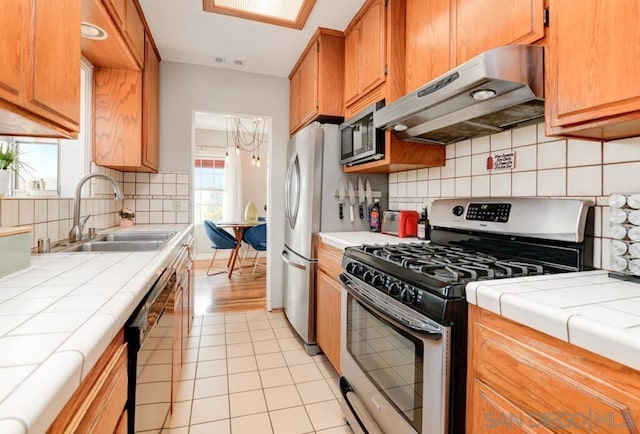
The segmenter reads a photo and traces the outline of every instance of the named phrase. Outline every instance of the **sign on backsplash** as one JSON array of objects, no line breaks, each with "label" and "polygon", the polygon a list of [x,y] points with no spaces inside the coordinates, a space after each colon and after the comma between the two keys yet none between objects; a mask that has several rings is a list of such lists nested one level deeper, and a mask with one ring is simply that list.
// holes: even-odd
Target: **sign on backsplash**
[{"label": "sign on backsplash", "polygon": [[509,151],[511,152],[498,153],[491,155],[487,157],[486,166],[487,170],[496,170],[511,169],[515,168],[515,151]]}]

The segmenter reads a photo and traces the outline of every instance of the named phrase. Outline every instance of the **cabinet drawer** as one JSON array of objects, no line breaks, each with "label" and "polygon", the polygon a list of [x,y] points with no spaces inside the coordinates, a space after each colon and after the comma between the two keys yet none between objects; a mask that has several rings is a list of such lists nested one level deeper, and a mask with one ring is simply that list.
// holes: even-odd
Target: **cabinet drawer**
[{"label": "cabinet drawer", "polygon": [[95,367],[99,369],[94,377],[94,371],[89,375],[82,386],[49,430],[49,433],[79,433],[110,434],[116,431],[120,423],[127,399],[127,387],[128,383],[127,366],[127,343],[119,346],[113,355],[101,369],[100,363]]},{"label": "cabinet drawer", "polygon": [[342,250],[325,244],[320,241],[318,249],[318,266],[319,270],[324,271],[328,275],[336,278],[336,280],[342,271],[341,265],[343,252]]}]

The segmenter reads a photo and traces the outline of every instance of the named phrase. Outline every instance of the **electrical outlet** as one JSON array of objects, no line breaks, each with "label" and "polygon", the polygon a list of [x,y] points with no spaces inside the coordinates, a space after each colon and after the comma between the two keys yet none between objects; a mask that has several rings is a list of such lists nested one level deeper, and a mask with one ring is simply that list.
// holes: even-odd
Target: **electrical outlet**
[{"label": "electrical outlet", "polygon": [[180,201],[178,200],[173,200],[173,211],[177,211],[176,212],[180,211]]}]

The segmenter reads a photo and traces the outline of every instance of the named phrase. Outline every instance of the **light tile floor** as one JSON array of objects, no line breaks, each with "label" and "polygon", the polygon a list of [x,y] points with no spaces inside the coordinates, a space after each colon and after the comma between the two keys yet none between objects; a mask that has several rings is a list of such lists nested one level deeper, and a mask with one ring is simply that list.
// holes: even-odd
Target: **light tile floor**
[{"label": "light tile floor", "polygon": [[187,360],[183,366],[178,391],[178,402],[171,419],[171,434],[270,434],[320,433],[333,434],[352,434],[342,414],[339,402],[340,396],[337,374],[324,355],[308,356],[304,351],[302,342],[289,325],[282,312],[251,312],[210,314],[196,317],[188,341]]}]

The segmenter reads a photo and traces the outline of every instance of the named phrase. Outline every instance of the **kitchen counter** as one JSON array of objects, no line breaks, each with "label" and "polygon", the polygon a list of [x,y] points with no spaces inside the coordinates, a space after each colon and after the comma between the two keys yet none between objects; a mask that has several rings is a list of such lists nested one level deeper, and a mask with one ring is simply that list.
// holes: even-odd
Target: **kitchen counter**
[{"label": "kitchen counter", "polygon": [[475,282],[466,285],[466,295],[468,302],[524,325],[640,371],[640,283],[611,278],[605,270],[590,271]]},{"label": "kitchen counter", "polygon": [[137,225],[132,228],[110,228],[99,233],[111,233],[121,231],[180,231],[177,235],[160,251],[104,253],[57,253],[32,256],[30,267],[0,279],[0,432],[4,434],[44,433],[59,413],[134,310],[163,269],[173,261],[182,242],[193,225]]},{"label": "kitchen counter", "polygon": [[328,245],[341,249],[352,246],[355,246],[363,244],[395,244],[421,241],[414,237],[400,238],[396,236],[365,231],[356,231],[354,232],[321,232],[319,235],[323,242]]}]

